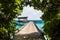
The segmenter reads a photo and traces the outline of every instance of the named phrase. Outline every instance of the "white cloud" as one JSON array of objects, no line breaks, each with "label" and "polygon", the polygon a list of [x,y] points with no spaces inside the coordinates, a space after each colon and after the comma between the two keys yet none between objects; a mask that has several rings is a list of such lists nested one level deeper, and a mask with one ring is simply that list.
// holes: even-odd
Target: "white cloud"
[{"label": "white cloud", "polygon": [[28,20],[41,20],[41,18],[39,17],[41,17],[43,13],[39,10],[35,10],[34,7],[27,6],[26,8],[26,5],[23,9],[23,13],[22,11],[21,15],[18,16],[27,16],[28,18]]}]

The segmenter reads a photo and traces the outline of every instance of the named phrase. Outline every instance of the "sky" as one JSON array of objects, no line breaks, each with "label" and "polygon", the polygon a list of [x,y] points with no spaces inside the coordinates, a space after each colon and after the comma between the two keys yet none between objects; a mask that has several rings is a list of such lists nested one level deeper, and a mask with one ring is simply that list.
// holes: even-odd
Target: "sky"
[{"label": "sky", "polygon": [[31,6],[31,8],[28,4],[28,6],[23,7],[23,11],[22,11],[21,15],[17,16],[20,17],[28,17],[28,20],[41,20],[41,18],[40,18],[42,15],[43,14],[41,10],[35,10],[34,7]]}]

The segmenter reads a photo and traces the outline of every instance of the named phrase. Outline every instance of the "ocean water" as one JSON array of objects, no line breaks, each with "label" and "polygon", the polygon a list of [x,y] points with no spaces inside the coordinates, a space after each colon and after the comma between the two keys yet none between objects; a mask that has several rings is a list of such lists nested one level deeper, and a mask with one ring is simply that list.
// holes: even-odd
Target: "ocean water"
[{"label": "ocean water", "polygon": [[33,21],[40,30],[43,31],[44,21],[42,20],[30,20],[28,21]]},{"label": "ocean water", "polygon": [[[31,21],[33,21],[40,30],[43,31],[44,21],[42,20],[28,20],[28,22],[27,23]],[[25,22],[21,22],[19,23],[17,19],[16,22],[16,29],[18,29],[23,28],[21,27],[27,24]]]}]

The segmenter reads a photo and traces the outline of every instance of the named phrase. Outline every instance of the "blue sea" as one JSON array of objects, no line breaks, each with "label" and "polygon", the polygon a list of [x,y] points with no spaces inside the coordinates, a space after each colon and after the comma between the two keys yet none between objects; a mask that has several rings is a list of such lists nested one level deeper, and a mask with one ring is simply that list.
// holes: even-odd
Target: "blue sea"
[{"label": "blue sea", "polygon": [[[27,23],[31,21],[33,21],[41,31],[43,31],[44,21],[42,20],[28,20],[28,22]],[[18,22],[18,20],[16,20],[16,29],[18,29],[22,28],[23,25],[27,25],[26,24],[25,22]]]}]

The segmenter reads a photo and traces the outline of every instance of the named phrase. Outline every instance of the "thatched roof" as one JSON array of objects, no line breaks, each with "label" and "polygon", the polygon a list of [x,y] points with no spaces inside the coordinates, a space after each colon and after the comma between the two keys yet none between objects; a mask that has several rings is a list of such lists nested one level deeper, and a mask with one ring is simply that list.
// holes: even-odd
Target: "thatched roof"
[{"label": "thatched roof", "polygon": [[27,17],[18,17],[18,19],[27,19]]},{"label": "thatched roof", "polygon": [[41,31],[39,29],[34,23],[35,22],[29,22],[29,24],[28,22],[26,26],[23,27],[25,28],[23,28],[17,33],[15,34],[18,35],[27,35],[31,34],[42,35]]},{"label": "thatched roof", "polygon": [[[31,40],[31,38],[35,39],[33,38],[38,38],[40,40],[39,38],[42,38],[40,39],[44,40],[44,38],[41,31],[39,29],[35,24],[34,22],[28,22],[30,23],[26,23],[28,24],[26,25],[21,29],[20,29],[18,33],[15,33],[14,40],[25,40],[25,39],[28,40],[29,39],[30,40]],[[27,39],[26,39],[26,38],[27,38]]]}]

